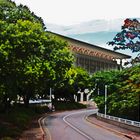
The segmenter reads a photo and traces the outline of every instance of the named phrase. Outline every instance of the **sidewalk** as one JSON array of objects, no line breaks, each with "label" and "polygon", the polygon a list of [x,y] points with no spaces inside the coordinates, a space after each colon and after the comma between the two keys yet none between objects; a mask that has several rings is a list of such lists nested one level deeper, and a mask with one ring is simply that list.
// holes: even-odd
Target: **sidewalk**
[{"label": "sidewalk", "polygon": [[45,140],[44,135],[41,128],[40,127],[40,119],[38,118],[34,120],[33,121],[31,124],[29,129],[24,132],[19,140]]},{"label": "sidewalk", "polygon": [[120,134],[118,135],[123,135],[132,140],[140,140],[140,134],[136,133],[126,129],[122,128],[119,127],[108,123],[102,121],[96,118],[95,115],[91,115],[89,116],[85,119],[89,122],[99,126],[115,133]]}]

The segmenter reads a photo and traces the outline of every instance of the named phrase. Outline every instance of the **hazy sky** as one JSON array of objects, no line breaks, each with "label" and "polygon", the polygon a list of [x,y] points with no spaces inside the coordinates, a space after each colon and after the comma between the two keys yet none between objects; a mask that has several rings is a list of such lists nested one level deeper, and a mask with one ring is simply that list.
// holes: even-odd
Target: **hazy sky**
[{"label": "hazy sky", "polygon": [[50,23],[62,25],[70,25],[79,23],[92,20],[95,19],[108,19],[133,17],[137,18],[140,16],[139,13],[139,0],[132,0],[134,1],[126,0],[12,0],[15,1],[17,4],[22,3],[23,5],[27,5],[30,9],[32,11],[37,15],[43,18],[43,19],[45,23]]}]

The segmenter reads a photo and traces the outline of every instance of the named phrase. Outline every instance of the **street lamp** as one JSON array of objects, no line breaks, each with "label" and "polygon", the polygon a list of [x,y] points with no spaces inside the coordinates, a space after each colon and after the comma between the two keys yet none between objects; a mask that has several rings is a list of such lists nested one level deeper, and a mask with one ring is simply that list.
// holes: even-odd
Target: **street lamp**
[{"label": "street lamp", "polygon": [[[106,84],[105,86],[105,102],[104,111],[105,117],[107,114],[107,90],[108,86]],[[98,96],[100,93],[100,91],[99,86],[97,90]],[[96,84],[94,89],[95,90],[97,85]]]},{"label": "street lamp", "polygon": [[105,117],[107,113],[107,85],[105,85]]},{"label": "street lamp", "polygon": [[52,109],[52,96],[51,98],[52,94],[52,88],[50,88],[50,93],[49,98],[49,102],[48,106],[51,111]]},{"label": "street lamp", "polygon": [[99,91],[99,87],[98,90],[98,96],[100,92]]}]

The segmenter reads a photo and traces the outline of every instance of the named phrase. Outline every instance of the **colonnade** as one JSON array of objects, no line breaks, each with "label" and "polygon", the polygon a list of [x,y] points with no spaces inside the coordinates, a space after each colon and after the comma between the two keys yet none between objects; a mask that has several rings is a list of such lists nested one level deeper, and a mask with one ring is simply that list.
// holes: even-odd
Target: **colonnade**
[{"label": "colonnade", "polygon": [[[87,93],[83,92],[78,92],[78,94],[80,97],[80,98],[79,100],[77,95],[74,95],[74,98],[76,102],[80,102],[89,101],[91,94],[91,92]],[[84,98],[84,94],[86,97],[87,98]]]},{"label": "colonnade", "polygon": [[93,73],[97,71],[107,70],[114,69],[119,69],[119,64],[118,66],[117,61],[104,60],[99,58],[96,58],[88,56],[82,56],[78,55],[77,54],[76,59],[75,65],[78,66],[79,66],[85,69],[90,73]]}]

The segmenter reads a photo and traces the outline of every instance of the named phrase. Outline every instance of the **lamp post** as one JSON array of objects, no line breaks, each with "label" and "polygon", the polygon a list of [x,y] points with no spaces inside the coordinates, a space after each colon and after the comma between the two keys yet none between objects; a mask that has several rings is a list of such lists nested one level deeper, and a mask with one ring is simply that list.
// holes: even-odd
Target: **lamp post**
[{"label": "lamp post", "polygon": [[49,107],[51,111],[55,111],[55,108],[53,104],[52,103],[52,88],[50,88],[50,100]]},{"label": "lamp post", "polygon": [[50,88],[50,102],[52,102],[52,97],[51,99],[52,93],[52,88]]},{"label": "lamp post", "polygon": [[52,109],[52,97],[51,99],[52,93],[52,88],[50,88],[50,95],[49,99],[50,97],[48,106],[51,112]]},{"label": "lamp post", "polygon": [[106,104],[107,100],[107,85],[105,85],[105,117],[107,113],[107,102]]},{"label": "lamp post", "polygon": [[100,92],[99,91],[99,87],[98,90],[98,96]]}]

